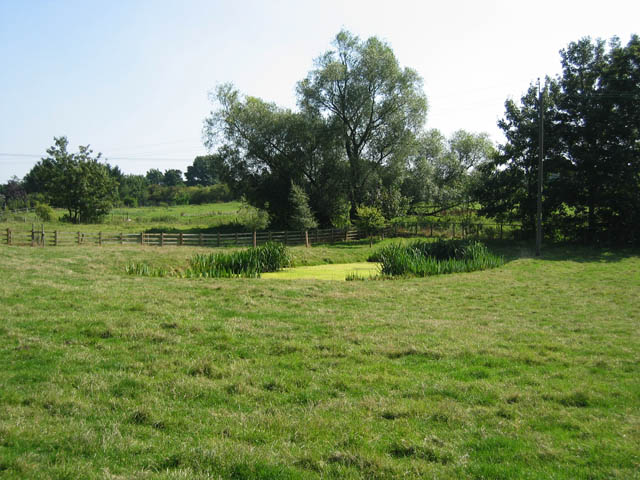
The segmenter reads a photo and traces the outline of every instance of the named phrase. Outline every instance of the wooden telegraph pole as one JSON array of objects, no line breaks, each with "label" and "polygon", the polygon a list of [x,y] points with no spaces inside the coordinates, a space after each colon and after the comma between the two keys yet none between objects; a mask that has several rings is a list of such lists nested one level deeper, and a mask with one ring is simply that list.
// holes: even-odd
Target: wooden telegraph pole
[{"label": "wooden telegraph pole", "polygon": [[542,194],[543,190],[542,186],[543,180],[543,140],[544,130],[543,126],[544,116],[544,98],[543,93],[538,80],[539,94],[538,104],[539,114],[539,147],[538,170],[537,195],[536,233],[536,256],[541,256],[542,231]]}]

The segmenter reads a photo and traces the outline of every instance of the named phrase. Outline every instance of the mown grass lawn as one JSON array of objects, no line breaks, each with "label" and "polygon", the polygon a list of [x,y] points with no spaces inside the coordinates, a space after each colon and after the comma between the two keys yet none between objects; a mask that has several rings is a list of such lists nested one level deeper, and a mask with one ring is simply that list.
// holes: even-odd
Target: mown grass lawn
[{"label": "mown grass lawn", "polygon": [[[193,248],[92,247],[29,248],[1,246],[0,259],[0,478],[233,478],[237,479],[358,478],[639,478],[640,461],[640,256],[628,252],[614,253],[557,246],[540,259],[530,258],[528,248],[517,246],[502,250],[509,262],[501,269],[412,280],[341,282],[310,280],[144,278],[124,275],[124,266],[131,261],[146,261],[154,265],[184,265]],[[368,257],[367,245],[293,249],[298,264],[312,265],[333,261],[358,262]]]}]

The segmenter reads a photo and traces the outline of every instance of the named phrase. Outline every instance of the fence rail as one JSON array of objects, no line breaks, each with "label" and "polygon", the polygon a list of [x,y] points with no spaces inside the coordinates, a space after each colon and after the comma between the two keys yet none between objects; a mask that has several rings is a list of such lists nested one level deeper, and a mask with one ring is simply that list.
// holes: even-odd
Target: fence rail
[{"label": "fence rail", "polygon": [[[357,229],[320,229],[308,231],[270,231],[223,233],[153,233],[93,232],[48,230],[32,228],[31,230],[18,230],[6,229],[1,242],[7,245],[54,246],[89,245],[125,245],[160,246],[240,247],[264,244],[269,241],[279,242],[289,246],[331,243],[359,240],[367,236]],[[406,226],[398,225],[388,228],[381,232],[381,236],[416,236],[456,238],[509,239],[518,238],[520,226],[509,224],[486,224],[450,223],[442,225],[416,225]]]}]

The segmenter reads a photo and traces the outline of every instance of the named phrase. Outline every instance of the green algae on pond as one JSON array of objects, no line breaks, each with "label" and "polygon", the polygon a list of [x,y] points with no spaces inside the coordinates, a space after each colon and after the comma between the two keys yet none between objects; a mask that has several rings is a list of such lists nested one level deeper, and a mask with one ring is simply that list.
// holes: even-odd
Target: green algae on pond
[{"label": "green algae on pond", "polygon": [[260,277],[264,279],[280,279],[284,280],[301,279],[330,280],[344,281],[348,275],[354,274],[364,278],[372,277],[380,273],[380,268],[379,263],[365,262],[359,262],[355,263],[333,264],[287,268],[278,272],[264,273]]}]

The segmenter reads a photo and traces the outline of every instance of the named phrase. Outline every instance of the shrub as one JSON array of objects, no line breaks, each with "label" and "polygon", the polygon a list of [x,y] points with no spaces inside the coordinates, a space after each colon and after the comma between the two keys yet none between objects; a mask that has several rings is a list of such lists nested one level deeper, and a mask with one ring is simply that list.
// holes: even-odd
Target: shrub
[{"label": "shrub", "polygon": [[381,274],[393,276],[416,276],[421,277],[440,274],[475,271],[498,267],[504,264],[503,258],[491,254],[485,245],[479,242],[460,240],[431,242],[420,240],[407,244],[395,243],[385,246],[370,257],[368,261],[377,261],[381,263]]},{"label": "shrub", "polygon": [[52,220],[55,216],[55,212],[52,207],[45,203],[38,203],[35,207],[35,212],[38,217],[43,221],[47,222]]}]

